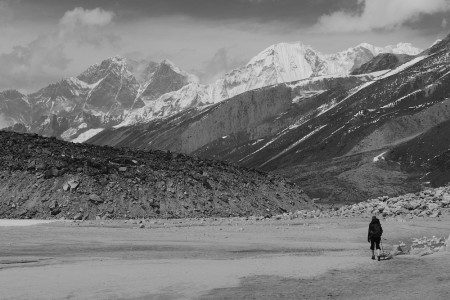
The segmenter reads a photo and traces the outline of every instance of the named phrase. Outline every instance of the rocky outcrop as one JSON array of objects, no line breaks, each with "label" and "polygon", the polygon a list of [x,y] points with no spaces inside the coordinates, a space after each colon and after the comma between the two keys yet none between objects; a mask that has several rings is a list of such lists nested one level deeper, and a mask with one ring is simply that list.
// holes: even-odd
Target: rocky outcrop
[{"label": "rocky outcrop", "polygon": [[222,162],[192,158],[185,155],[159,151],[147,152],[64,142],[53,138],[45,138],[34,135],[0,131],[0,218],[63,218],[74,219],[160,217],[175,218],[188,217],[270,215],[301,209],[314,207],[302,190],[280,177],[242,168]]}]

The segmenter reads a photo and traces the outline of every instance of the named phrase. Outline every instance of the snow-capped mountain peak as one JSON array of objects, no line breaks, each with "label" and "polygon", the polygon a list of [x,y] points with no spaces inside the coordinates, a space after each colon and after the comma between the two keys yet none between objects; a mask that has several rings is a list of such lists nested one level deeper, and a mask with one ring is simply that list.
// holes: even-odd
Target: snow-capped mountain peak
[{"label": "snow-capped mountain peak", "polygon": [[152,101],[157,99],[161,96],[167,93],[179,90],[186,85],[190,83],[198,83],[198,78],[194,75],[188,73],[183,70],[167,59],[158,64],[155,68],[153,73],[149,76],[149,80],[145,83],[139,94],[139,98],[140,96],[146,102]]},{"label": "snow-capped mountain peak", "polygon": [[414,47],[408,43],[401,43],[384,47],[379,47],[366,43],[362,43],[356,46],[334,54],[323,54],[309,46],[297,41],[296,43],[281,43],[269,46],[254,57],[243,67],[231,71],[226,74],[224,78],[218,80],[210,86],[210,94],[214,103],[236,95],[246,91],[280,83],[300,80],[311,77],[320,76],[342,76],[347,75],[353,70],[359,67],[381,53],[390,53],[416,55],[423,50]]},{"label": "snow-capped mountain peak", "polygon": [[[196,76],[183,70],[167,58],[158,64],[144,59],[136,60],[116,55],[92,65],[78,76],[69,78],[48,86],[29,96],[31,106],[37,107],[36,115],[64,115],[70,125],[70,132],[64,136],[72,138],[80,132],[79,124],[92,124],[80,129],[87,130],[94,126],[110,127],[120,124],[132,124],[170,116],[188,108],[204,106],[208,104],[216,103],[248,91],[277,84],[296,81],[319,76],[348,76],[351,71],[372,59],[376,55],[383,52],[413,54],[421,51],[406,43],[402,43],[392,46],[378,47],[365,43],[334,54],[323,54],[309,46],[300,42],[294,43],[280,43],[269,46],[254,57],[245,65],[229,72],[224,77],[209,85],[202,85]],[[80,113],[84,118],[77,118]]]},{"label": "snow-capped mountain peak", "polygon": [[177,66],[171,61],[169,59],[165,59],[160,63],[159,67],[161,68],[165,67],[169,67],[172,71],[179,74],[184,77],[188,80],[188,82],[196,83],[199,81],[198,77],[192,74],[188,73]]},{"label": "snow-capped mountain peak", "polygon": [[254,57],[247,63],[247,66],[253,65],[262,61],[267,62],[275,62],[276,59],[291,58],[295,60],[297,56],[305,54],[307,50],[315,51],[311,47],[300,42],[297,42],[292,44],[286,43],[280,43],[269,46]]}]

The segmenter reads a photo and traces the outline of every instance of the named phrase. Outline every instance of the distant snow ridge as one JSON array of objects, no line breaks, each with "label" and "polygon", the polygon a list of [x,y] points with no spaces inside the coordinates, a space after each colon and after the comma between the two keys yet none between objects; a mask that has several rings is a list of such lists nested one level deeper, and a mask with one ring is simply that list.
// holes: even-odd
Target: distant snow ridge
[{"label": "distant snow ridge", "polygon": [[270,46],[251,59],[245,66],[233,70],[217,81],[209,85],[201,85],[195,76],[187,73],[168,60],[164,60],[160,65],[152,69],[153,73],[148,76],[149,80],[141,89],[137,95],[145,101],[145,106],[130,113],[118,127],[147,122],[153,119],[167,117],[188,108],[219,102],[250,90],[281,83],[296,81],[308,78],[322,76],[346,76],[354,69],[365,63],[380,53],[390,53],[414,55],[420,53],[422,49],[414,48],[411,44],[403,43],[392,46],[378,47],[365,43],[335,54],[322,54],[309,46],[299,42],[293,44],[281,43]]},{"label": "distant snow ridge", "polygon": [[[422,51],[409,44],[403,43],[392,46],[378,47],[365,43],[335,54],[323,54],[300,42],[294,44],[280,43],[269,47],[254,57],[244,66],[231,71],[222,78],[209,85],[200,84],[197,77],[184,71],[167,59],[159,63],[142,60],[138,61],[118,56],[111,57],[91,66],[77,77],[72,77],[50,85],[32,94],[16,96],[5,94],[5,100],[0,99],[5,103],[0,110],[8,119],[30,126],[33,118],[44,120],[42,124],[36,123],[33,128],[43,134],[58,136],[70,141],[80,136],[79,142],[96,132],[90,129],[117,127],[148,122],[154,119],[167,117],[187,109],[216,103],[248,91],[276,84],[326,76],[347,76],[354,69],[365,63],[378,54],[387,52],[391,53],[416,55]],[[37,111],[40,115],[31,117],[31,113]],[[85,128],[78,127],[83,123],[87,124]],[[56,123],[58,130],[54,131]],[[56,119],[49,117],[55,115]]]},{"label": "distant snow ridge", "polygon": [[365,43],[335,54],[323,54],[315,50],[309,46],[299,42],[294,44],[284,43],[277,44],[269,47],[261,52],[249,61],[244,67],[236,69],[226,74],[224,78],[220,79],[209,87],[209,92],[213,102],[217,102],[244,92],[250,90],[276,84],[304,79],[309,77],[324,76],[341,76],[348,75],[353,69],[357,68],[377,55],[381,53],[389,53],[415,55],[423,50],[414,47],[408,43],[400,43],[394,46],[378,47]]}]

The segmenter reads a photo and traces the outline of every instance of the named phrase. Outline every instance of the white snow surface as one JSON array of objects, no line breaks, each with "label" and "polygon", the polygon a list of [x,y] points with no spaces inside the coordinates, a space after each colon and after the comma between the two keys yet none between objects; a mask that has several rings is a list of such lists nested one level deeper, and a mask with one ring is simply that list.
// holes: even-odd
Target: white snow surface
[{"label": "white snow surface", "polygon": [[82,143],[88,140],[104,130],[104,128],[97,128],[95,129],[90,129],[85,132],[81,133],[78,137],[72,140],[73,143]]},{"label": "white snow surface", "polygon": [[388,153],[386,152],[388,151],[384,152],[373,158],[373,162],[378,162],[380,160],[384,160],[384,154]]},{"label": "white snow surface", "polygon": [[428,56],[418,56],[412,60],[401,65],[395,69],[382,75],[377,78],[381,79],[386,78],[393,75],[397,74],[411,66],[419,62],[427,57]]}]

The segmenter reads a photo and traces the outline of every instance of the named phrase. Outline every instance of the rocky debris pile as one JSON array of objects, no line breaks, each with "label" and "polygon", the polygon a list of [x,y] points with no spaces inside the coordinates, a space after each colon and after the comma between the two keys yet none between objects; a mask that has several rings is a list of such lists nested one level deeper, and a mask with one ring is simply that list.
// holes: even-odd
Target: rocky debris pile
[{"label": "rocky debris pile", "polygon": [[406,244],[402,242],[398,245],[394,245],[392,255],[396,256],[397,255],[407,254],[414,255],[423,256],[428,255],[439,252],[446,252],[444,251],[450,252],[450,236],[446,239],[442,237],[431,236],[433,237],[431,238],[424,237],[420,238],[414,238],[408,251]]},{"label": "rocky debris pile", "polygon": [[338,208],[318,208],[314,210],[301,210],[291,214],[291,218],[318,218],[341,217],[368,217],[375,215],[383,218],[398,217],[410,218],[419,217],[427,217],[436,218],[442,215],[450,215],[450,186],[443,187],[425,190],[417,193],[412,193],[390,198],[387,196],[380,197],[351,205],[345,205]]},{"label": "rocky debris pile", "polygon": [[90,219],[143,218],[180,218],[188,217],[270,215],[307,208],[312,209],[316,207],[303,192],[300,188],[280,177],[218,161],[202,160],[184,155],[161,151],[141,151],[124,148],[103,147],[85,144],[75,144],[36,135],[22,134],[0,131],[0,218],[62,218],[80,220]]},{"label": "rocky debris pile", "polygon": [[442,237],[439,238],[435,236],[431,238],[424,237],[422,238],[417,238],[413,239],[413,241],[409,251],[409,254],[417,255],[422,256],[435,253],[436,252],[441,252],[450,250],[450,245],[449,243],[450,239],[450,235],[447,240]]}]

